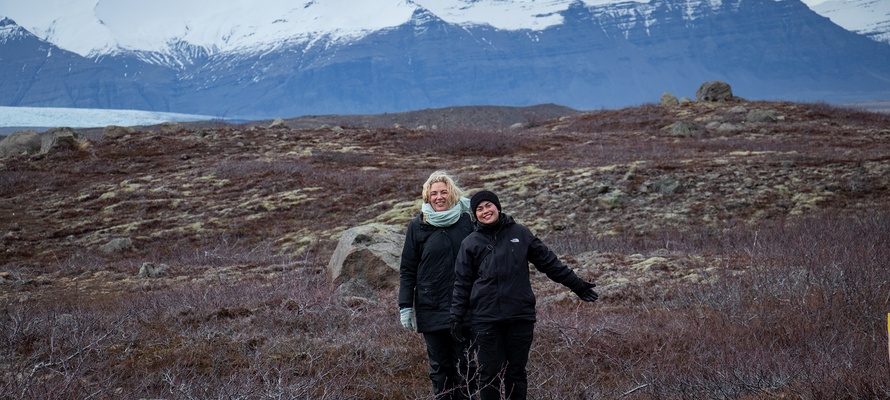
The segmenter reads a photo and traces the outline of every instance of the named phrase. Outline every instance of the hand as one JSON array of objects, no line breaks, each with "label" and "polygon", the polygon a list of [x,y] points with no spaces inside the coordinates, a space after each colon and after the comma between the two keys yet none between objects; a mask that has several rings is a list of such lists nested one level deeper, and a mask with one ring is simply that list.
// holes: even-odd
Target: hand
[{"label": "hand", "polygon": [[463,323],[456,321],[451,322],[451,333],[453,340],[459,343],[464,343],[466,339],[463,332]]},{"label": "hand", "polygon": [[598,295],[593,289],[596,285],[589,283],[585,283],[584,287],[582,290],[575,292],[579,297],[582,300],[586,302],[593,302],[598,299]]},{"label": "hand", "polygon": [[417,330],[416,324],[415,313],[413,308],[408,307],[400,309],[400,321],[403,327],[413,332]]},{"label": "hand", "polygon": [[598,298],[598,294],[594,291],[592,287],[589,288],[583,292],[578,294],[581,300],[585,301],[586,302],[593,302],[597,300]]}]

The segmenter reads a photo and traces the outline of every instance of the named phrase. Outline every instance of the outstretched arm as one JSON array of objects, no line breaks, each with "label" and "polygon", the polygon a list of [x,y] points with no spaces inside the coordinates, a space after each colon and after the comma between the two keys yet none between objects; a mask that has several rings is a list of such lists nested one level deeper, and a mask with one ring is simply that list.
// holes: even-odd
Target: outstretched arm
[{"label": "outstretched arm", "polygon": [[582,300],[592,302],[598,298],[597,292],[593,291],[594,284],[586,282],[579,277],[567,266],[559,260],[555,253],[550,250],[542,241],[532,235],[532,240],[529,247],[528,256],[530,262],[540,271],[546,274],[550,279],[567,287],[579,296]]}]

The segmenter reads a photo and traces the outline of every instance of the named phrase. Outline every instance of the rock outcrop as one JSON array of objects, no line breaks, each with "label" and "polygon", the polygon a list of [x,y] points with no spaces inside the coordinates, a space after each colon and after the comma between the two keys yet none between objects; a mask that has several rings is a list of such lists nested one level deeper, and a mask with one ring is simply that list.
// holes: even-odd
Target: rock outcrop
[{"label": "rock outcrop", "polygon": [[24,130],[15,132],[0,141],[0,158],[10,157],[24,154],[29,155],[38,153],[41,148],[41,140],[38,132],[31,130]]},{"label": "rock outcrop", "polygon": [[698,101],[713,102],[724,102],[733,100],[733,94],[730,85],[725,82],[719,81],[710,81],[702,84],[696,92],[696,97]]},{"label": "rock outcrop", "polygon": [[41,136],[41,145],[39,153],[44,154],[60,150],[74,150],[78,148],[80,144],[85,140],[78,131],[68,127],[62,127],[58,128],[53,128],[49,130]]},{"label": "rock outcrop", "polygon": [[663,94],[662,95],[660,99],[661,105],[667,107],[674,107],[679,105],[680,103],[676,96],[670,93],[667,92]]},{"label": "rock outcrop", "polygon": [[[399,262],[404,239],[404,233],[401,227],[374,223],[367,225],[359,226],[346,230],[342,235],[328,265],[329,278],[339,286],[354,280],[363,281],[375,289],[391,288],[397,285],[399,273]],[[359,283],[353,282],[349,285],[356,285]]]}]

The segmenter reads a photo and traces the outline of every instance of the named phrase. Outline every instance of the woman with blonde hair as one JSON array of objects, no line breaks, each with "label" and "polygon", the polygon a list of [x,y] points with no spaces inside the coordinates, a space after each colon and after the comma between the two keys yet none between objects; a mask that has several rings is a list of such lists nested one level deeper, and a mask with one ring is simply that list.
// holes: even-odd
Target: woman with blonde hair
[{"label": "woman with blonde hair", "polygon": [[401,258],[398,303],[400,310],[400,321],[403,327],[423,334],[429,359],[429,375],[437,399],[463,399],[471,397],[475,385],[466,385],[475,372],[469,368],[467,343],[456,341],[450,333],[451,323],[450,314],[453,286],[455,278],[454,269],[456,255],[463,239],[473,231],[474,227],[469,211],[469,202],[452,177],[443,171],[434,171],[423,185],[421,213],[408,224]]}]

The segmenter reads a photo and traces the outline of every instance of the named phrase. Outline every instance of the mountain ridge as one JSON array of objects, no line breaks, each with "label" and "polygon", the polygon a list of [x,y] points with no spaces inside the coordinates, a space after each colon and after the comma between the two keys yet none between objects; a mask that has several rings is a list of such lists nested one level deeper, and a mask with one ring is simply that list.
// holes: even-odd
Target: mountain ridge
[{"label": "mountain ridge", "polygon": [[[648,3],[626,3],[595,6],[576,0],[558,13],[561,23],[538,30],[509,31],[489,25],[461,25],[446,21],[428,9],[416,6],[408,23],[372,32],[350,42],[323,35],[309,41],[293,40],[258,49],[256,54],[207,51],[181,44],[182,55],[166,59],[164,55],[139,52],[117,52],[92,59],[80,58],[34,36],[27,48],[18,49],[7,40],[3,45],[12,62],[0,64],[10,88],[0,94],[0,104],[11,106],[47,106],[140,109],[252,120],[319,114],[368,114],[465,105],[526,106],[553,102],[577,109],[615,108],[655,101],[664,91],[691,97],[691,89],[708,80],[722,80],[732,84],[740,96],[753,99],[780,99],[842,103],[890,99],[890,47],[838,27],[798,1],[725,1],[712,3],[675,0],[660,0]],[[73,58],[67,61],[39,54],[45,48]],[[27,69],[23,75],[20,65],[40,64],[48,69]]]},{"label": "mountain ridge", "polygon": [[[372,32],[393,28],[409,22],[417,10],[424,10],[451,24],[459,26],[488,26],[495,29],[513,31],[540,31],[564,23],[562,13],[573,7],[585,7],[627,22],[639,22],[650,25],[656,22],[648,18],[652,8],[661,6],[661,2],[563,0],[540,3],[521,1],[476,1],[469,3],[458,1],[399,1],[377,0],[347,7],[337,7],[338,1],[310,2],[296,8],[291,2],[267,2],[261,7],[246,7],[238,2],[207,2],[196,0],[175,2],[180,11],[174,15],[159,13],[170,0],[158,2],[150,10],[130,7],[125,9],[110,2],[79,2],[43,0],[56,6],[61,16],[34,12],[33,7],[7,0],[0,0],[0,8],[36,35],[60,47],[87,57],[109,55],[123,51],[157,53],[163,57],[177,54],[182,47],[194,47],[210,54],[221,52],[245,53],[245,49],[266,49],[279,43],[296,40],[308,42],[318,37],[329,37],[337,41],[361,38]],[[889,22],[880,20],[881,7],[866,0],[830,0],[807,7],[848,30],[879,39],[881,34],[872,32]],[[671,7],[686,9],[680,17],[691,22],[700,17],[702,12],[713,11],[735,3],[731,1],[682,0]],[[780,2],[800,4],[799,0],[784,0]],[[153,29],[162,23],[156,21],[161,20],[165,29]]]}]

